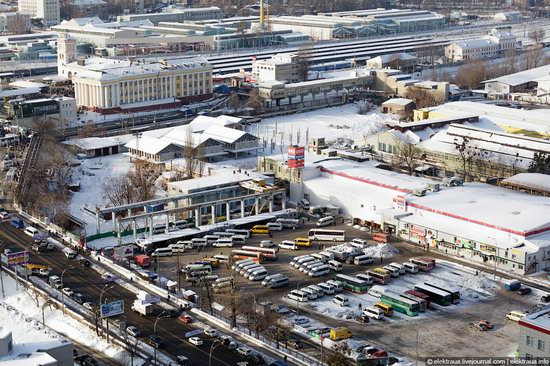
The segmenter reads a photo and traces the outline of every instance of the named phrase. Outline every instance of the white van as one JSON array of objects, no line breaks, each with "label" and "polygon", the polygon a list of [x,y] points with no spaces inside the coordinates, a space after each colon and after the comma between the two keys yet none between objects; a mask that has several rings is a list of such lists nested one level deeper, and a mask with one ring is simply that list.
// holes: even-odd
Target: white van
[{"label": "white van", "polygon": [[269,275],[265,277],[261,284],[264,286],[267,286],[270,280],[280,277],[283,277],[283,275],[279,273],[276,274],[270,275]]},{"label": "white van", "polygon": [[319,219],[316,224],[317,227],[322,227],[332,225],[335,223],[334,219],[335,218],[331,216],[327,216]]},{"label": "white van", "polygon": [[243,274],[244,277],[247,278],[252,274],[257,271],[259,271],[265,269],[265,267],[261,265],[258,265],[260,266],[248,268]]},{"label": "white van", "polygon": [[217,254],[211,257],[215,259],[216,259],[221,263],[229,263],[230,261],[230,257],[227,255],[221,254]]},{"label": "white van", "polygon": [[394,268],[398,270],[400,273],[401,274],[405,274],[406,272],[406,271],[405,267],[401,264],[396,262],[393,262],[389,264],[389,266]]},{"label": "white van", "polygon": [[306,256],[308,257],[301,258],[296,261],[293,267],[297,269],[299,268],[304,264],[305,264],[309,262],[315,261],[315,258],[314,258],[310,256]]},{"label": "white van", "polygon": [[307,302],[309,299],[308,295],[305,293],[301,291],[297,290],[293,290],[287,295],[289,299],[294,300],[300,302]]},{"label": "white van", "polygon": [[234,246],[235,245],[245,245],[246,243],[246,237],[242,235],[234,235],[232,238]]},{"label": "white van", "polygon": [[290,266],[293,267],[295,263],[299,260],[303,258],[310,257],[310,255],[299,255],[301,256],[297,256],[293,258],[292,259],[290,262]]},{"label": "white van", "polygon": [[354,264],[357,265],[363,265],[370,264],[374,263],[374,258],[370,256],[365,255],[361,255],[354,258]]},{"label": "white van", "polygon": [[68,248],[66,248],[62,250],[64,254],[68,259],[75,259],[77,256],[77,252],[72,249]]},{"label": "white van", "polygon": [[370,318],[378,320],[382,319],[384,316],[384,314],[382,310],[378,308],[372,307],[368,307],[364,310],[363,311],[363,315],[364,315]]},{"label": "white van", "polygon": [[260,243],[260,247],[265,248],[270,248],[276,246],[276,244],[271,240],[261,240]]},{"label": "white van", "polygon": [[527,314],[521,311],[512,311],[506,315],[506,318],[509,320],[515,321],[517,322],[526,316],[527,316]]},{"label": "white van", "polygon": [[324,256],[319,253],[314,253],[310,255],[319,261],[323,263],[327,263],[328,261],[327,257]]},{"label": "white van", "polygon": [[373,279],[372,277],[367,274],[360,273],[355,275],[356,277],[364,281],[369,285],[372,285],[374,280]]},{"label": "white van", "polygon": [[323,264],[324,265],[314,267],[309,270],[309,272],[307,272],[308,276],[313,277],[318,277],[323,276],[329,273],[330,271],[329,267],[328,266]]},{"label": "white van", "polygon": [[323,263],[319,261],[314,260],[314,261],[304,263],[297,269],[301,272],[305,273],[309,272],[310,269],[317,266],[323,265]]},{"label": "white van", "polygon": [[411,273],[418,273],[418,266],[414,264],[406,262],[402,264],[405,269],[406,272]]},{"label": "white van", "polygon": [[325,294],[323,290],[319,287],[315,285],[308,285],[310,286],[306,286],[311,289],[317,293],[317,297],[320,298],[324,296]]},{"label": "white van", "polygon": [[327,294],[331,295],[335,293],[335,289],[334,286],[324,282],[320,283],[316,285],[321,288],[324,292],[326,294]]},{"label": "white van", "polygon": [[155,249],[151,256],[155,257],[172,256],[173,254],[173,252],[171,248],[167,247],[165,248],[159,248]]},{"label": "white van", "polygon": [[397,269],[391,266],[387,265],[388,266],[381,267],[389,273],[391,277],[398,277],[400,275],[400,271]]},{"label": "white van", "polygon": [[281,219],[277,219],[276,222],[281,224],[283,228],[288,228],[290,229],[298,227],[300,224],[300,220],[298,219],[285,219],[279,218]]},{"label": "white van", "polygon": [[219,238],[216,242],[211,245],[214,247],[232,247],[233,245],[233,239],[231,238]]},{"label": "white van", "polygon": [[228,233],[232,233],[237,235],[241,235],[248,239],[249,238],[251,237],[250,231],[249,230],[241,229],[227,229],[226,232]]},{"label": "white van", "polygon": [[309,300],[313,300],[317,299],[318,296],[316,291],[315,291],[310,288],[306,287],[299,290],[307,294]]},{"label": "white van", "polygon": [[206,240],[207,244],[211,244],[215,243],[218,239],[221,239],[216,235],[207,235],[203,237]]},{"label": "white van", "polygon": [[284,276],[281,276],[270,280],[267,286],[268,288],[273,289],[280,288],[288,285],[289,284],[289,280],[288,277]]},{"label": "white van", "polygon": [[24,233],[32,237],[40,232],[39,231],[39,230],[31,226],[27,226],[24,230]]},{"label": "white van", "polygon": [[270,222],[266,224],[270,231],[282,231],[283,227],[282,223],[278,222]]},{"label": "white van", "polygon": [[246,277],[250,273],[255,269],[264,268],[266,268],[261,265],[262,264],[256,263],[253,264],[244,266],[238,273]]},{"label": "white van", "polygon": [[328,263],[329,268],[334,271],[338,272],[342,271],[343,267],[342,263],[339,262],[334,260],[330,260]]},{"label": "white van", "polygon": [[344,289],[343,283],[339,281],[335,280],[328,280],[330,281],[326,281],[326,283],[334,287],[335,292],[342,292]]},{"label": "white van", "polygon": [[229,232],[213,232],[212,235],[218,236],[220,238],[230,238],[234,236],[236,234]]},{"label": "white van", "polygon": [[234,270],[238,271],[239,270],[244,266],[248,264],[251,264],[256,263],[251,259],[244,259],[237,261],[233,264],[231,268]]},{"label": "white van", "polygon": [[333,298],[333,303],[342,307],[348,306],[349,304],[349,299],[346,297],[342,295],[335,295]]},{"label": "white van", "polygon": [[182,242],[176,242],[178,243],[168,245],[168,249],[169,247],[171,249],[173,253],[184,253],[186,248],[186,243]]},{"label": "white van", "polygon": [[204,238],[194,238],[190,240],[193,246],[194,247],[198,247],[203,246],[201,247],[206,247],[208,243],[206,239]]},{"label": "white van", "polygon": [[253,272],[249,275],[248,279],[252,281],[260,281],[266,278],[268,274],[268,273],[266,269],[265,268]]},{"label": "white van", "polygon": [[379,285],[375,285],[370,289],[368,290],[368,294],[374,297],[379,298],[380,298],[383,293],[385,292],[385,288]]},{"label": "white van", "polygon": [[327,251],[323,251],[319,253],[321,255],[325,257],[326,258],[327,258],[326,262],[331,261],[329,260],[334,260],[334,253],[332,253]]}]

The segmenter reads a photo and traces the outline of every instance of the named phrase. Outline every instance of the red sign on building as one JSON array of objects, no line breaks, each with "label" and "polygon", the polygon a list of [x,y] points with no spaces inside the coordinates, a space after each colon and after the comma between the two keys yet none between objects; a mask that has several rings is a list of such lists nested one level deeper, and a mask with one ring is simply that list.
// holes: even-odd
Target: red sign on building
[{"label": "red sign on building", "polygon": [[291,168],[303,168],[304,166],[304,160],[302,159],[295,160],[289,159],[288,162],[288,167]]}]

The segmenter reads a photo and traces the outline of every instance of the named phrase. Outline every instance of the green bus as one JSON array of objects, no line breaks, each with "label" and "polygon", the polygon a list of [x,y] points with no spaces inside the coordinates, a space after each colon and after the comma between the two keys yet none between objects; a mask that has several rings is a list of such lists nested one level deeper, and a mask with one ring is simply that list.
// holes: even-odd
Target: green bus
[{"label": "green bus", "polygon": [[343,283],[344,289],[352,292],[359,293],[364,293],[368,291],[368,284],[367,282],[356,277],[342,274],[333,274],[333,280],[339,281]]},{"label": "green bus", "polygon": [[420,306],[418,302],[401,296],[401,295],[390,291],[386,291],[381,294],[380,301],[381,302],[392,306],[394,310],[408,315],[409,316],[417,316],[420,310]]}]

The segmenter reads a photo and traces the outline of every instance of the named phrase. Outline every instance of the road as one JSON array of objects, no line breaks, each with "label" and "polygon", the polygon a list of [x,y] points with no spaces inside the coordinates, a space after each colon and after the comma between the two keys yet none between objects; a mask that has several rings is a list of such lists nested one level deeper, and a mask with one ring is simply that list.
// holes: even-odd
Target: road
[{"label": "road", "polygon": [[[101,290],[105,287],[100,276],[94,269],[81,267],[76,261],[67,259],[59,249],[55,251],[38,255],[32,253],[30,259],[32,263],[46,264],[52,268],[52,274],[60,275],[62,271],[72,265],[75,267],[66,271],[63,279],[64,285],[70,287],[76,292],[82,292],[92,298],[94,303],[98,303]],[[183,355],[191,359],[194,365],[208,365],[208,358],[210,349],[213,340],[203,336],[204,344],[201,348],[190,344],[183,335],[187,332],[196,329],[191,325],[185,325],[172,318],[166,318],[159,321],[157,325],[157,333],[166,342],[166,347],[163,351],[172,356]],[[153,327],[155,318],[162,310],[158,307],[152,316],[142,317],[130,310],[130,305],[135,298],[135,294],[115,283],[113,288],[105,291],[103,301],[110,301],[121,299],[125,300],[125,314],[119,318],[126,319],[127,325],[136,325],[144,337],[148,337],[153,334]],[[13,228],[8,222],[1,222],[0,227],[0,237],[6,244],[6,248],[17,249],[23,249],[31,242],[30,238],[20,229]],[[219,365],[232,366],[246,359],[234,351],[229,351],[222,346],[215,348],[212,353],[212,364]]]}]

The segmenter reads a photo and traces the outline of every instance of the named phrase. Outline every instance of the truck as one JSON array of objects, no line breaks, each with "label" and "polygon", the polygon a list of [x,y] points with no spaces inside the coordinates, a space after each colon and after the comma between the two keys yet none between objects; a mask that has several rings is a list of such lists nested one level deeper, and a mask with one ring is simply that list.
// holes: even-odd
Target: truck
[{"label": "truck", "polygon": [[135,300],[131,308],[132,310],[133,311],[137,313],[141,316],[147,316],[153,313],[153,305],[149,303],[144,303],[140,300]]},{"label": "truck", "polygon": [[373,240],[380,243],[388,243],[390,239],[390,238],[389,234],[385,233],[374,233],[372,237]]},{"label": "truck", "polygon": [[134,261],[135,259],[135,263],[143,268],[149,267],[151,262],[151,260],[149,256],[144,254],[140,255],[135,256]]},{"label": "truck", "polygon": [[56,275],[51,275],[48,279],[48,281],[49,285],[57,289],[61,289],[62,285],[62,283],[60,277]]},{"label": "truck", "polygon": [[11,220],[10,221],[11,226],[15,227],[16,228],[25,228],[25,226],[26,226],[24,222],[21,218],[17,217],[16,217]]},{"label": "truck", "polygon": [[521,282],[517,280],[509,280],[504,282],[504,286],[505,290],[510,291],[515,291],[520,289],[521,287]]},{"label": "truck", "polygon": [[352,337],[352,334],[350,330],[346,327],[336,327],[338,328],[334,328],[330,329],[330,339],[334,341],[337,341],[342,339],[346,339]]}]

